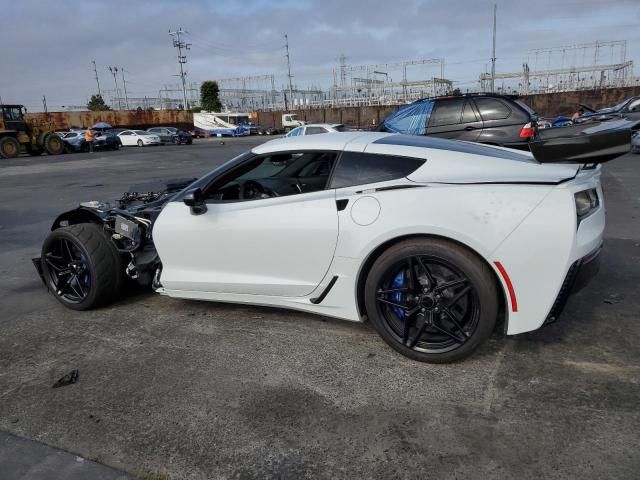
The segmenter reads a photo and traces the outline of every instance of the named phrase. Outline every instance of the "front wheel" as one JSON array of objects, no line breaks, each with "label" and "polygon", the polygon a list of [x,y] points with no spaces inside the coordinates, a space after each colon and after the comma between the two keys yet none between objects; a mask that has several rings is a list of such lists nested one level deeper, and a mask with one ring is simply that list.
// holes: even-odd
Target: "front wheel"
[{"label": "front wheel", "polygon": [[42,271],[47,287],[61,304],[75,310],[87,310],[108,303],[116,294],[120,285],[121,261],[115,248],[98,225],[86,223],[59,228],[50,233],[43,244],[41,259]]},{"label": "front wheel", "polygon": [[58,155],[64,153],[65,146],[63,141],[58,135],[54,134],[50,134],[45,137],[44,144],[44,150],[50,155]]},{"label": "front wheel", "polygon": [[418,361],[433,363],[446,363],[460,360],[472,354],[491,334],[494,328],[498,311],[498,294],[492,273],[486,263],[471,252],[453,242],[437,239],[420,239],[401,242],[388,249],[377,259],[368,275],[365,286],[365,303],[367,313],[374,327],[388,344],[403,355]]},{"label": "front wheel", "polygon": [[20,152],[20,145],[18,141],[14,137],[6,136],[0,139],[0,157],[5,158],[14,158],[19,156]]},{"label": "front wheel", "polygon": [[138,140],[137,143],[137,144],[139,147],[143,147],[144,145],[143,141],[142,140]]}]

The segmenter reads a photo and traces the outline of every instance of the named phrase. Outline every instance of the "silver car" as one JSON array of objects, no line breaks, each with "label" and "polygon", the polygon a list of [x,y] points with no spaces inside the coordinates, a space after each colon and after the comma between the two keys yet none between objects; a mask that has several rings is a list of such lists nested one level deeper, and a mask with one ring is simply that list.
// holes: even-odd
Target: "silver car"
[{"label": "silver car", "polygon": [[632,135],[631,146],[632,144],[632,152],[636,153],[640,153],[640,130],[636,130]]}]

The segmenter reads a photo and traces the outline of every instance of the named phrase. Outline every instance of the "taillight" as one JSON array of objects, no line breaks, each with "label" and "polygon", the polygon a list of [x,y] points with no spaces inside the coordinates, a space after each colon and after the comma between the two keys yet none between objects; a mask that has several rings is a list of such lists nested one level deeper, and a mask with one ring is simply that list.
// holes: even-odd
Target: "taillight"
[{"label": "taillight", "polygon": [[519,134],[519,137],[523,139],[530,139],[534,138],[535,134],[535,130],[534,127],[531,122],[526,124],[522,127],[522,128]]}]

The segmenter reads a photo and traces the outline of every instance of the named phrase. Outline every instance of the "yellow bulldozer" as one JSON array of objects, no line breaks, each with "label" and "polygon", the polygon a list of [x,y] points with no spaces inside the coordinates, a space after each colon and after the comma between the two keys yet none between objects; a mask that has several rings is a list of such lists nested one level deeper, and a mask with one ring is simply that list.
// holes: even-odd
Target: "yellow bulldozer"
[{"label": "yellow bulldozer", "polygon": [[63,141],[54,131],[53,124],[40,122],[27,122],[24,117],[26,110],[23,105],[0,105],[0,158],[14,158],[20,154],[22,148],[31,155],[39,155],[44,152],[54,156],[64,152],[65,146]]}]

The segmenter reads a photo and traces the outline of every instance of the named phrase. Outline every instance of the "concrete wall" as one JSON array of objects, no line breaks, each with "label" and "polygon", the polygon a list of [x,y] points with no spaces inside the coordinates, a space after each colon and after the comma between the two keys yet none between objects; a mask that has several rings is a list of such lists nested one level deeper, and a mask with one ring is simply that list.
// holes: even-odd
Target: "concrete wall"
[{"label": "concrete wall", "polygon": [[[640,86],[575,92],[567,92],[543,94],[524,96],[520,98],[542,116],[571,115],[578,109],[581,103],[597,109],[608,106],[612,106],[631,96],[640,95]],[[311,123],[340,123],[352,127],[366,128],[378,125],[385,116],[399,107],[397,106],[378,106],[376,107],[359,107],[325,108],[294,110],[289,112],[297,114],[299,118]],[[257,123],[265,127],[281,127],[281,117],[283,112],[257,112]]]},{"label": "concrete wall", "polygon": [[65,130],[72,126],[81,127],[87,127],[99,122],[105,122],[110,124],[114,127],[136,128],[145,129],[149,127],[161,125],[189,129],[193,128],[193,116],[190,112],[175,110],[165,110],[161,111],[135,111],[73,112],[27,113],[27,120],[44,121],[53,122],[57,130]]}]

